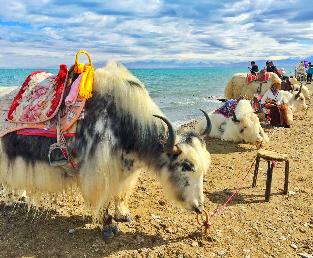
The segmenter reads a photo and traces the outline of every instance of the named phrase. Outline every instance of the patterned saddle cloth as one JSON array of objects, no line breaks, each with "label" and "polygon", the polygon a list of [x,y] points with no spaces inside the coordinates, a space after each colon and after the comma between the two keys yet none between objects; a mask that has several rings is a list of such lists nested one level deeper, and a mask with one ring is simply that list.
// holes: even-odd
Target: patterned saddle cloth
[{"label": "patterned saddle cloth", "polygon": [[238,103],[238,100],[236,99],[230,99],[226,101],[223,106],[217,109],[212,113],[216,113],[221,114],[225,117],[228,118],[232,116],[233,116],[233,112],[234,112],[236,107]]},{"label": "patterned saddle cloth", "polygon": [[0,137],[12,132],[16,132],[18,134],[50,137],[57,138],[57,124],[64,137],[70,137],[75,135],[77,120],[83,117],[83,111],[86,99],[78,96],[70,105],[61,105],[64,100],[65,84],[67,73],[67,67],[61,64],[59,73],[55,76],[49,73],[40,71],[31,73],[26,79],[21,88],[13,91],[6,95],[0,98]]},{"label": "patterned saddle cloth", "polygon": [[40,123],[52,119],[56,114],[61,104],[65,87],[65,82],[67,74],[67,66],[62,64],[60,68],[59,72],[56,76],[50,73],[40,71],[32,72],[25,80],[16,96],[14,98],[8,112],[8,120],[17,123]]},{"label": "patterned saddle cloth", "polygon": [[269,80],[270,76],[269,72],[265,72],[264,76],[261,75],[261,73],[258,73],[255,75],[251,73],[247,74],[247,79],[248,83],[250,83],[254,81],[256,81],[265,82]]},{"label": "patterned saddle cloth", "polygon": [[[56,138],[57,134],[57,126],[58,116],[55,116],[51,119],[43,122],[37,123],[20,123],[12,122],[7,119],[11,104],[18,90],[16,90],[6,95],[0,99],[0,137],[2,137],[8,133],[16,131],[18,134],[31,135],[43,136]],[[70,137],[75,135],[76,128],[75,127],[76,121],[83,117],[83,111],[85,104],[85,99],[78,97],[76,101],[72,106],[68,107],[64,106],[60,112],[60,120],[61,130],[64,134],[65,137]]]}]

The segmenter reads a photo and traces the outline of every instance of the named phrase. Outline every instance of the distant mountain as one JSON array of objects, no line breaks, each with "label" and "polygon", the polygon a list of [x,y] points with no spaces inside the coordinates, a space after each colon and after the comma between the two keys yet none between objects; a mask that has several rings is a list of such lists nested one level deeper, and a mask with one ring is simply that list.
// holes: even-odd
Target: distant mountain
[{"label": "distant mountain", "polygon": [[[188,68],[193,68],[216,67],[245,67],[245,68],[249,66],[251,60],[241,62],[237,62],[230,60],[226,62],[226,61],[217,62],[213,61],[187,61],[189,60],[184,61],[170,60],[166,61],[154,60],[147,60],[143,61],[137,61],[121,62],[129,68],[181,68],[179,69]],[[272,60],[277,67],[294,67],[298,64],[300,60],[308,60],[313,62],[313,55],[303,59],[302,57],[294,58],[290,58],[283,60]],[[260,68],[264,67],[266,60],[255,60],[259,67]],[[57,69],[58,65],[54,67],[41,67],[37,69]],[[104,62],[99,63],[95,62],[94,65],[97,68],[103,66]],[[31,67],[27,67],[27,69],[36,69],[32,67]],[[0,67],[0,69],[7,68],[5,67]]]},{"label": "distant mountain", "polygon": [[177,60],[162,61],[154,60],[150,61],[147,60],[143,61],[139,61],[121,62],[129,68],[189,68],[214,67],[216,63],[210,62],[205,62],[199,61],[201,62],[185,61],[175,61]]},{"label": "distant mountain", "polygon": [[[170,61],[139,61],[127,62],[123,63],[128,67],[131,68],[191,68],[212,67],[246,67],[250,64],[250,60],[243,62],[224,62],[202,61],[180,61],[172,60]],[[290,58],[283,60],[272,60],[277,67],[293,67],[298,64],[300,60],[304,60],[303,58],[299,57],[300,58]],[[265,62],[268,60],[253,60],[261,67],[265,66]],[[306,60],[313,60],[313,56],[308,57],[304,59]]]}]

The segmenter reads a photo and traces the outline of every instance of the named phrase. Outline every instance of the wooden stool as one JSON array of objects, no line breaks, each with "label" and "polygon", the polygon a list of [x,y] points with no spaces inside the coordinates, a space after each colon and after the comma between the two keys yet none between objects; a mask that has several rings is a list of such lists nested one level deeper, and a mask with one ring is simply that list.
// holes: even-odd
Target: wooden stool
[{"label": "wooden stool", "polygon": [[270,200],[271,188],[273,170],[274,166],[272,162],[275,161],[285,161],[285,175],[284,190],[284,194],[287,194],[288,192],[289,169],[289,160],[287,155],[274,152],[275,151],[271,151],[260,149],[262,150],[259,150],[256,157],[256,161],[253,179],[252,187],[255,187],[256,185],[260,159],[262,158],[267,161],[268,166],[267,173],[266,187],[265,194],[265,200],[268,201]]}]

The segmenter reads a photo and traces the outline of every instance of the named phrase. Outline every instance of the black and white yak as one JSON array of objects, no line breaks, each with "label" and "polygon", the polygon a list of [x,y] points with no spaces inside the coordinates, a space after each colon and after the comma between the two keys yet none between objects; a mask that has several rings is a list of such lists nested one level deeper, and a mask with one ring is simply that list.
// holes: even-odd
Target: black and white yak
[{"label": "black and white yak", "polygon": [[[203,193],[203,176],[209,168],[211,159],[204,142],[199,135],[189,132],[177,135],[170,123],[150,97],[143,84],[123,66],[115,63],[110,63],[105,68],[97,69],[94,74],[93,97],[86,102],[84,119],[79,121],[76,132],[76,136],[68,140],[68,150],[77,161],[78,167],[75,176],[69,176],[62,168],[49,165],[48,158],[49,146],[56,141],[47,137],[27,136],[11,133],[1,138],[0,163],[0,181],[6,191],[25,192],[30,203],[40,203],[40,199],[49,194],[57,195],[68,191],[73,188],[77,187],[97,220],[104,222],[104,231],[112,226],[111,216],[107,213],[110,202],[115,204],[115,219],[120,222],[129,220],[128,200],[136,183],[139,173],[142,169],[152,171],[156,174],[164,187],[167,195],[177,203],[188,210],[198,212],[203,211],[204,198]],[[210,130],[210,120],[207,129]]]}]

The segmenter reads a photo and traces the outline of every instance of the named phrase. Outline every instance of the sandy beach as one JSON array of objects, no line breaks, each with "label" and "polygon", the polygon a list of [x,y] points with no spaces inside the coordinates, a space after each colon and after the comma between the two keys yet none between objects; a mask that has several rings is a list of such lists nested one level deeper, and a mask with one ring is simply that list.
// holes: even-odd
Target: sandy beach
[{"label": "sandy beach", "polygon": [[[313,258],[313,0],[265,0],[186,1],[146,0],[109,1],[90,0],[66,1],[46,1],[0,0],[0,137],[0,258],[76,258],[93,257],[125,258]],[[256,158],[262,150],[276,152],[288,157],[289,171],[289,187],[287,192],[285,177],[285,162],[261,160],[256,186],[252,187]],[[201,132],[227,140],[238,141],[243,138],[246,143],[236,143],[205,137],[203,143],[198,137]],[[268,197],[268,164],[274,164],[270,201]],[[196,127],[198,132],[185,132]],[[269,124],[282,126],[271,129]],[[278,88],[290,92],[278,92]]]},{"label": "sandy beach", "polygon": [[[91,217],[85,215],[82,199],[70,200],[65,196],[60,197],[55,209],[48,211],[28,211],[22,200],[18,205],[7,205],[4,201],[3,195],[0,195],[0,257],[166,257],[298,257],[300,253],[313,254],[313,187],[312,137],[313,129],[313,111],[311,107],[306,115],[297,115],[291,129],[267,129],[271,142],[264,148],[287,154],[290,159],[289,195],[283,195],[284,173],[284,163],[277,163],[273,177],[271,202],[265,202],[264,197],[266,174],[266,162],[261,162],[259,177],[255,188],[251,188],[253,168],[243,183],[240,191],[226,209],[223,214],[212,219],[213,224],[206,235],[200,235],[195,215],[172,205],[166,198],[161,186],[148,171],[141,176],[131,201],[130,206],[134,222],[119,224],[121,231],[120,235],[111,241],[105,242],[102,238],[99,229],[91,223]],[[257,152],[256,147],[246,144],[236,144],[213,139],[207,139],[207,147],[212,156],[212,165],[205,177],[205,204],[207,212],[211,212],[226,200],[242,177],[246,174],[254,159]]]}]

